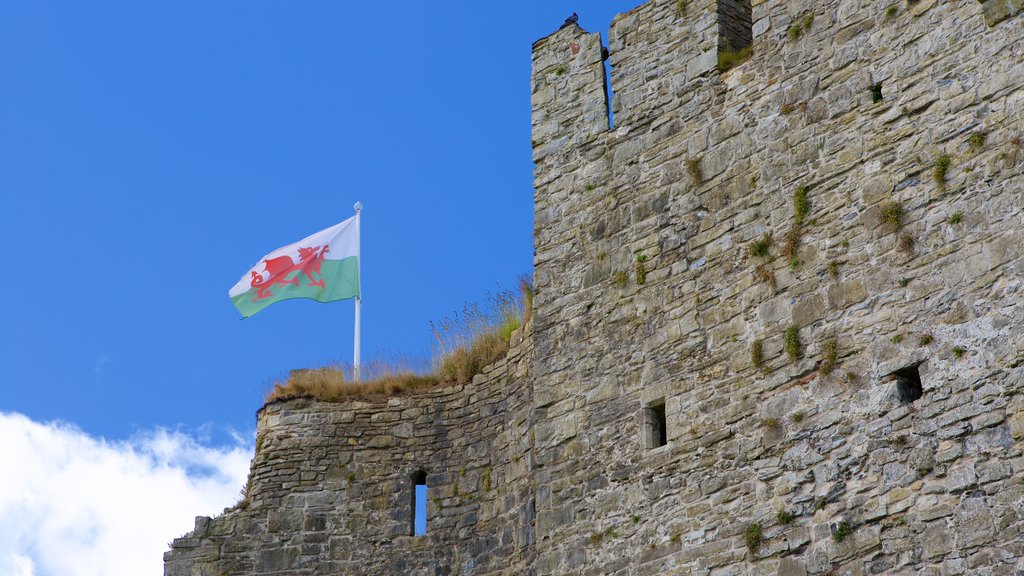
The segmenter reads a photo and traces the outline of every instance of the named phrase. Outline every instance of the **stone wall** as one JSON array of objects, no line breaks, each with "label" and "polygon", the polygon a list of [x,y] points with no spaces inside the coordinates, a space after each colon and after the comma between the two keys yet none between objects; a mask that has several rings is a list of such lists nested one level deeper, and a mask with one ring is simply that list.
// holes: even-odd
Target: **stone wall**
[{"label": "stone wall", "polygon": [[[715,3],[653,1],[615,19],[609,36],[615,131],[599,133],[577,129],[575,93],[597,93],[600,80],[583,65],[596,59],[597,35],[568,27],[535,45],[533,82],[536,179],[536,300],[535,365],[537,574],[1017,574],[1024,570],[1024,461],[1018,439],[1024,437],[1022,263],[1024,183],[1024,18],[986,18],[990,10],[978,2],[753,2],[752,57],[724,74],[717,71]],[[647,449],[643,407],[665,398],[668,444]],[[901,403],[893,371],[918,365],[924,396]],[[785,353],[787,331],[796,358]]]},{"label": "stone wall", "polygon": [[[719,25],[719,35],[718,50],[740,50],[749,46],[752,41],[752,6],[750,0],[719,0],[717,4],[717,17]],[[684,14],[684,7],[677,2],[677,11]]]},{"label": "stone wall", "polygon": [[[1024,156],[1024,20],[1020,0],[951,1],[753,0],[749,24],[753,55],[728,71],[719,71],[719,52],[744,17],[711,0],[655,0],[617,17],[609,34],[612,102],[608,103],[601,36],[570,26],[534,43],[532,89],[535,178],[535,307],[532,333],[472,384],[366,402],[270,404],[261,411],[248,507],[197,524],[166,556],[166,575],[485,574],[633,575],[1020,574],[1024,569]],[[428,537],[409,537],[411,474],[425,469],[430,487]],[[665,444],[661,445],[656,406],[665,406]]]},{"label": "stone wall", "polygon": [[[268,404],[258,414],[257,445],[250,475],[248,499],[240,506],[214,519],[199,517],[194,532],[173,542],[165,557],[165,576],[346,575],[412,574],[438,576],[468,573],[524,575],[533,561],[533,495],[531,478],[530,339],[514,333],[515,345],[506,359],[491,366],[472,383],[387,398],[353,399],[332,403],[297,400]],[[420,470],[427,473],[427,536],[411,536],[412,475]]]}]

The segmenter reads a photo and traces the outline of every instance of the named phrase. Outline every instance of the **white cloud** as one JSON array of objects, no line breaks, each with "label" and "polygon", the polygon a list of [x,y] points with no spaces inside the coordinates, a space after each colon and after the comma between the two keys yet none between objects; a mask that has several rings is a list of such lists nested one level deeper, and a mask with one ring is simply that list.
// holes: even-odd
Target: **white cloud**
[{"label": "white cloud", "polygon": [[204,446],[188,434],[160,429],[114,443],[91,436],[67,423],[37,423],[22,415],[0,412],[0,575],[27,576],[160,576],[163,572],[162,556],[171,540],[191,530],[197,515],[215,515],[235,502],[248,472],[252,447],[238,438],[235,446],[217,447]]}]

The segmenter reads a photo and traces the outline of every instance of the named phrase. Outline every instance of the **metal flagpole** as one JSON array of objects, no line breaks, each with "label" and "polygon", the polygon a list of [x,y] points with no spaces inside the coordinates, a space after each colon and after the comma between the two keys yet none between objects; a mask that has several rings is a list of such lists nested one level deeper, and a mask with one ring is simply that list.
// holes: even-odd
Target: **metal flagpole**
[{"label": "metal flagpole", "polygon": [[360,343],[361,321],[361,233],[360,226],[362,203],[356,202],[354,206],[356,213],[355,219],[357,240],[356,245],[357,269],[357,278],[359,294],[355,299],[354,334],[354,354],[353,373],[354,381],[358,383],[360,380]]}]

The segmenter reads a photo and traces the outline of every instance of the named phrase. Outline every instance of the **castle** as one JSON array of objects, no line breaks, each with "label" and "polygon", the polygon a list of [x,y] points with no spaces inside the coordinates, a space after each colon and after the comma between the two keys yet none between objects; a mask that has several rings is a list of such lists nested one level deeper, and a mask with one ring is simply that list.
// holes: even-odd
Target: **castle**
[{"label": "castle", "polygon": [[[259,411],[257,442],[246,503],[214,519],[204,517],[165,554],[165,576],[316,575],[627,575],[1022,574],[1024,563],[1024,0],[652,0],[614,19],[605,52],[601,36],[570,25],[534,43],[532,86],[535,181],[535,304],[532,322],[513,335],[511,353],[469,383],[381,399],[275,402]],[[428,484],[427,534],[414,537],[415,487]],[[604,60],[611,60],[610,103]]]}]

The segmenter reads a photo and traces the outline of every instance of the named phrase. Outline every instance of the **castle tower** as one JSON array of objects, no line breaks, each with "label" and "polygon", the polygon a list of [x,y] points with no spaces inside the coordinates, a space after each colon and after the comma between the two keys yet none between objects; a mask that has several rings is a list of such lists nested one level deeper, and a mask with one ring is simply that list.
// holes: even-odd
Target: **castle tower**
[{"label": "castle tower", "polygon": [[[884,2],[744,0],[653,0],[615,18],[608,36],[607,61],[601,35],[569,25],[534,43],[532,85],[535,180],[535,303],[533,324],[513,336],[512,352],[468,383],[381,398],[276,402],[261,409],[248,498],[218,518],[204,518],[165,555],[165,575],[636,575],[1015,574],[1024,571],[1024,301],[1024,6],[1017,0]],[[415,489],[426,483],[428,536],[414,536]]]}]

